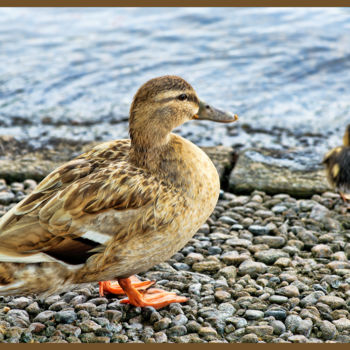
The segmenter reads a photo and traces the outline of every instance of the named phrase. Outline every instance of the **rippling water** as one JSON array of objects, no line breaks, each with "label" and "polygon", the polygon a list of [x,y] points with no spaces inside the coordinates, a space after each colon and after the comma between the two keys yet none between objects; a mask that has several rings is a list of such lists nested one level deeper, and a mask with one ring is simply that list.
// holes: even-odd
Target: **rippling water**
[{"label": "rippling water", "polygon": [[201,98],[217,107],[237,113],[240,117],[240,126],[227,126],[206,122],[186,123],[179,132],[201,145],[221,144],[238,146],[244,144],[286,146],[314,146],[322,149],[339,143],[345,125],[350,122],[350,8],[207,8],[0,8],[0,134],[9,134],[29,140],[33,146],[58,138],[70,140],[105,140],[118,137],[127,137],[127,118],[130,102],[138,87],[150,78],[166,74],[180,75],[192,84]]}]

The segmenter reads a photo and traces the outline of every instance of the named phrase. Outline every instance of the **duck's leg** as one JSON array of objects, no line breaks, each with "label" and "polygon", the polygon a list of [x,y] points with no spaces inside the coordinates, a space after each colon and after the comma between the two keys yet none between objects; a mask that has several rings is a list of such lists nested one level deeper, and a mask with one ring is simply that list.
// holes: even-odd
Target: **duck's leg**
[{"label": "duck's leg", "polygon": [[[117,281],[101,281],[103,282],[99,282],[99,292],[100,296],[104,296],[106,294],[115,294],[119,295],[122,294],[126,294]],[[143,281],[139,280],[136,276],[133,276],[129,277],[130,282],[135,289],[138,290],[144,290],[148,288],[153,285],[156,281]]]},{"label": "duck's leg", "polygon": [[177,296],[176,293],[169,292],[159,289],[153,288],[141,293],[134,287],[132,281],[128,278],[119,278],[118,281],[120,286],[128,297],[128,299],[121,300],[121,303],[128,303],[133,305],[139,307],[151,306],[157,309],[164,307],[172,303],[179,302],[186,302],[188,299],[185,297]]},{"label": "duck's leg", "polygon": [[341,197],[346,204],[350,199],[350,194],[346,194],[340,191],[340,193],[339,191]]}]

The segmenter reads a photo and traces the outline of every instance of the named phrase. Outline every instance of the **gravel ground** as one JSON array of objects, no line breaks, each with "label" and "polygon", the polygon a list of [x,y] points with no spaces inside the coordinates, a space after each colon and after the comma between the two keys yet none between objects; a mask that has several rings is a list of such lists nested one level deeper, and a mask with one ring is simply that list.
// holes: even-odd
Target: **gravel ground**
[{"label": "gravel ground", "polygon": [[[222,191],[215,211],[190,242],[167,262],[158,265],[139,277],[157,280],[157,286],[189,297],[189,302],[182,304],[175,303],[159,311],[149,307],[143,309],[119,304],[119,298],[109,297],[99,297],[97,283],[82,286],[60,295],[53,295],[44,299],[33,297],[0,297],[0,342],[54,342],[58,343],[73,342],[145,342],[150,343],[173,342],[177,343],[198,342],[289,342],[293,343],[316,342],[350,342],[350,215],[338,194],[327,192],[322,195],[315,195],[310,199],[297,199],[285,194],[270,196],[262,192],[255,191],[243,197]],[[36,184],[32,179],[8,185],[0,179],[0,216],[33,189]]]}]

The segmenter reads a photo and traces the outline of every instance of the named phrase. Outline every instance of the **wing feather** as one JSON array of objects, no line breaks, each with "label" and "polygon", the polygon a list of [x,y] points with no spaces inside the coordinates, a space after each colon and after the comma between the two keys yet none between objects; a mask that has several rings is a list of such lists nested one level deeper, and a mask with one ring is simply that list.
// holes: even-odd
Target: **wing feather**
[{"label": "wing feather", "polygon": [[55,258],[60,258],[69,263],[71,255],[78,254],[75,261],[81,262],[88,258],[90,250],[99,251],[103,250],[100,237],[98,242],[91,243],[94,236],[90,235],[88,240],[81,242],[84,232],[78,232],[76,223],[81,224],[102,212],[131,210],[140,208],[152,202],[158,190],[157,181],[151,176],[131,165],[126,160],[129,148],[129,140],[122,140],[103,144],[58,168],[51,173],[36,187],[32,193],[14,207],[0,219],[0,252],[6,250],[7,256],[11,250],[15,255],[21,254],[45,252]]}]

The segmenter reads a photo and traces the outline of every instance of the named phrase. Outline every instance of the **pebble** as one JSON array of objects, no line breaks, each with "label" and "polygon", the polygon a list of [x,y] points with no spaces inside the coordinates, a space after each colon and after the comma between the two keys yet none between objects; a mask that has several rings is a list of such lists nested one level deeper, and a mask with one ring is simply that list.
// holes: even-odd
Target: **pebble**
[{"label": "pebble", "polygon": [[324,295],[326,296],[321,296],[319,299],[319,301],[328,305],[333,309],[335,309],[345,306],[345,302],[343,298],[338,297],[330,295]]},{"label": "pebble", "polygon": [[324,244],[318,244],[318,245],[313,246],[311,250],[315,257],[320,258],[330,258],[333,252],[329,246]]},{"label": "pebble", "polygon": [[214,328],[210,327],[200,327],[199,331],[198,329],[198,334],[205,339],[207,339],[211,337],[217,337],[217,332]]},{"label": "pebble", "polygon": [[264,317],[264,312],[259,310],[246,310],[245,314],[245,318],[248,320],[256,320],[260,319]]},{"label": "pebble", "polygon": [[11,203],[15,198],[15,194],[11,192],[6,192],[2,191],[1,193],[0,191],[0,204],[5,205],[7,205]]},{"label": "pebble", "polygon": [[242,343],[258,343],[259,341],[259,339],[257,335],[253,333],[249,333],[251,334],[247,334],[242,337],[241,340]]},{"label": "pebble", "polygon": [[79,322],[79,326],[83,333],[84,332],[89,333],[89,332],[93,332],[101,328],[101,326],[95,322],[91,320],[85,320],[80,323]]},{"label": "pebble", "polygon": [[247,274],[251,276],[252,277],[256,277],[260,274],[262,274],[266,272],[267,271],[267,267],[264,263],[252,261],[253,260],[245,260],[245,261],[241,263],[238,269],[238,273],[241,275],[245,275]]},{"label": "pebble", "polygon": [[264,235],[260,236],[254,237],[253,242],[255,244],[267,244],[269,247],[274,248],[280,248],[284,246],[286,242],[285,238],[284,238],[280,236],[275,236]]},{"label": "pebble", "polygon": [[276,320],[280,320],[284,321],[286,319],[287,315],[287,313],[285,309],[279,308],[271,308],[264,312],[265,317],[269,317],[270,316],[274,317]]},{"label": "pebble", "polygon": [[302,320],[302,319],[300,316],[296,315],[290,315],[286,317],[285,323],[287,330],[289,330],[294,333],[301,324]]},{"label": "pebble", "polygon": [[35,323],[36,322],[45,323],[49,321],[54,319],[54,315],[57,313],[54,311],[46,310],[42,312],[41,312],[33,319]]},{"label": "pebble", "polygon": [[334,322],[333,323],[336,327],[339,332],[348,331],[350,330],[350,319],[346,318],[341,318],[337,320],[332,321]]},{"label": "pebble", "polygon": [[264,337],[267,335],[272,335],[274,330],[272,326],[266,325],[258,325],[256,326],[247,326],[246,328],[246,332],[249,333],[253,333],[260,337]]},{"label": "pebble", "polygon": [[13,309],[11,310],[10,310],[6,313],[5,320],[11,324],[12,326],[23,327],[28,327],[30,323],[30,321],[28,313],[24,310],[17,309]]},{"label": "pebble", "polygon": [[267,235],[269,232],[270,231],[268,227],[259,225],[250,225],[248,228],[249,231],[255,235]]},{"label": "pebble", "polygon": [[55,316],[55,320],[60,323],[65,323],[69,324],[74,322],[77,318],[77,316],[74,310],[64,310],[58,312],[53,316]]},{"label": "pebble", "polygon": [[300,295],[299,291],[297,287],[293,285],[289,285],[287,286],[286,286],[276,290],[276,293],[289,298],[292,297],[297,297]]},{"label": "pebble", "polygon": [[335,325],[329,321],[328,320],[324,320],[322,321],[321,322],[319,328],[322,334],[322,338],[326,340],[331,340],[335,338],[337,334],[337,330]]},{"label": "pebble", "polygon": [[273,329],[273,333],[277,335],[280,335],[286,331],[286,328],[283,322],[278,320],[273,320],[270,324]]},{"label": "pebble", "polygon": [[269,249],[267,250],[259,251],[254,254],[255,259],[268,265],[275,263],[277,259],[282,258],[289,258],[289,254],[286,252],[282,250],[276,249]]},{"label": "pebble", "polygon": [[280,295],[274,295],[270,296],[269,300],[271,303],[282,304],[288,301],[288,297]]},{"label": "pebble", "polygon": [[30,299],[26,297],[19,297],[14,299],[10,302],[8,304],[9,307],[15,309],[23,309],[27,307],[31,302],[31,299]]}]

